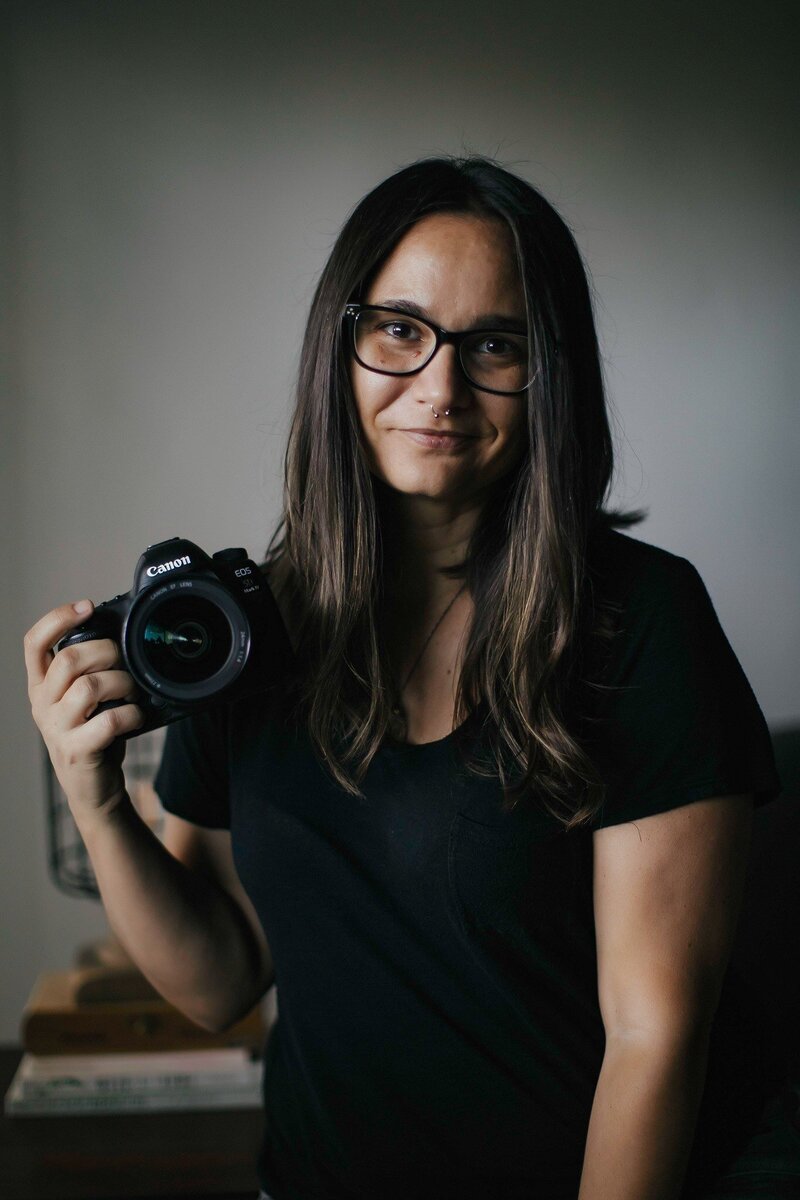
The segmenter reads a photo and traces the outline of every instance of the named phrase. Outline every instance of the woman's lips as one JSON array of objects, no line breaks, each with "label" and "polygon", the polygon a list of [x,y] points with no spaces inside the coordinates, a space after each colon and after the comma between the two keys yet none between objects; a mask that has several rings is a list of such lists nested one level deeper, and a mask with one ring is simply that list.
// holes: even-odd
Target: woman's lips
[{"label": "woman's lips", "polygon": [[448,432],[441,432],[433,430],[415,429],[403,429],[403,433],[416,443],[430,448],[452,450],[461,449],[474,438],[470,435]]}]

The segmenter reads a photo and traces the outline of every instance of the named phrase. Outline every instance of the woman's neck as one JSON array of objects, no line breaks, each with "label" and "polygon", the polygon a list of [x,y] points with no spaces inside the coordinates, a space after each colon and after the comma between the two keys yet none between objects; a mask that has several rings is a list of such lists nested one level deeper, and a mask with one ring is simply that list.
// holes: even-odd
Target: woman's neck
[{"label": "woman's neck", "polygon": [[453,509],[416,497],[401,496],[398,502],[383,505],[382,518],[386,588],[395,595],[402,595],[406,603],[436,603],[438,599],[452,595],[462,581],[447,574],[449,568],[457,567],[465,561],[471,537],[481,509]]}]

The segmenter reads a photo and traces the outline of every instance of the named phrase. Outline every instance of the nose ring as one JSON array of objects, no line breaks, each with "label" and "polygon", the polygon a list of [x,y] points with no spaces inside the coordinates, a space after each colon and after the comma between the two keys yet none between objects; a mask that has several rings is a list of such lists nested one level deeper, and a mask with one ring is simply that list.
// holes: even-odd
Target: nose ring
[{"label": "nose ring", "polygon": [[[438,419],[440,415],[435,409],[432,403],[430,406],[432,411],[435,418]],[[444,416],[449,416],[451,411],[448,407],[444,412]]]}]

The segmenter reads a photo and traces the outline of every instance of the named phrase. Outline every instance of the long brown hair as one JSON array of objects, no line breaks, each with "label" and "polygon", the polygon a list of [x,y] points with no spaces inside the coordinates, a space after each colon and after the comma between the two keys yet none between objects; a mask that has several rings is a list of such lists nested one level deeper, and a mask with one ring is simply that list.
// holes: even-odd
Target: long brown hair
[{"label": "long brown hair", "polygon": [[439,212],[470,213],[503,220],[511,230],[525,295],[533,380],[527,395],[528,455],[495,490],[472,535],[465,562],[451,572],[464,577],[475,605],[457,693],[455,723],[466,728],[468,718],[482,712],[482,754],[468,757],[471,771],[499,776],[509,807],[535,794],[568,829],[588,821],[603,802],[603,786],[580,736],[588,644],[610,634],[609,614],[595,609],[587,582],[587,551],[595,530],[640,521],[641,513],[613,513],[602,508],[611,483],[613,456],[591,300],[581,256],[566,224],[538,191],[488,158],[434,158],[414,162],[380,184],[357,205],[339,234],[315,291],[302,348],[296,403],[285,461],[284,512],[268,551],[268,561],[283,560],[300,643],[296,703],[316,751],[340,785],[354,796],[390,725],[391,679],[382,638],[383,550],[379,499],[362,451],[342,327],[344,305],[365,295],[370,280],[409,228],[426,215]]}]

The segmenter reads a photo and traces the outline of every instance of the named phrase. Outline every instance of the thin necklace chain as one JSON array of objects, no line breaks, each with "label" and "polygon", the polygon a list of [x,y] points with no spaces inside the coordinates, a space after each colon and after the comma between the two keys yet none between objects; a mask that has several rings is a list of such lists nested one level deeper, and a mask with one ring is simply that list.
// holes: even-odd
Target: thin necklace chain
[{"label": "thin necklace chain", "polygon": [[432,628],[400,687],[398,701],[394,708],[395,713],[400,711],[400,698],[419,664],[435,633],[453,606],[455,602],[464,591],[467,586],[465,582],[450,600]]}]

